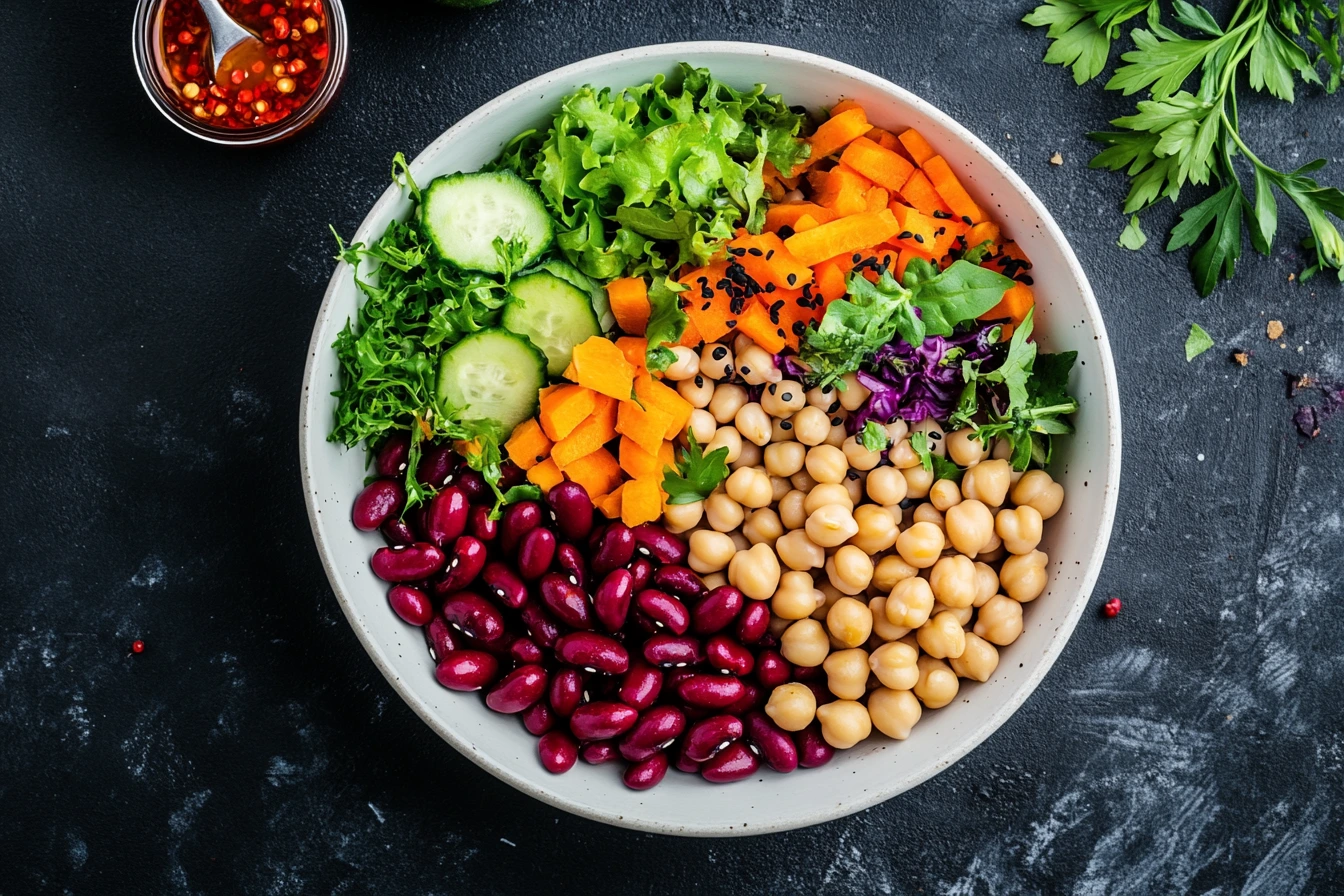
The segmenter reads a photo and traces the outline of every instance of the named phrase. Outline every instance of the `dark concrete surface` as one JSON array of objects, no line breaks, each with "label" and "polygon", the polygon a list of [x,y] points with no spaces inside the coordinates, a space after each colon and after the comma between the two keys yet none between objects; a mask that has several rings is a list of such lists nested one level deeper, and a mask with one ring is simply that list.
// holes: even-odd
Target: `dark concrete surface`
[{"label": "dark concrete surface", "polygon": [[[492,10],[462,14],[417,0],[351,1],[352,73],[340,103],[316,129],[291,145],[252,153],[221,151],[176,132],[147,103],[130,64],[131,2],[63,4],[0,3],[0,243],[5,250],[0,514],[0,893],[572,893],[1325,894],[1344,890],[1344,616],[1343,417],[1309,443],[1294,432],[1282,370],[1343,379],[1341,288],[1330,280],[1292,284],[1304,222],[1288,211],[1273,258],[1247,257],[1234,283],[1202,301],[1192,292],[1183,257],[1159,251],[1171,207],[1144,217],[1152,243],[1138,254],[1116,248],[1122,178],[1085,168],[1093,147],[1081,136],[1128,106],[1041,63],[1045,37],[1016,23],[1030,3],[700,0],[673,4],[507,0]],[[1048,680],[998,734],[955,767],[910,793],[849,819],[785,835],[717,843],[628,833],[560,814],[507,788],[449,749],[396,698],[349,631],[318,564],[301,500],[294,426],[305,345],[332,263],[328,221],[349,234],[386,183],[393,151],[415,152],[470,109],[528,78],[585,56],[649,42],[736,37],[803,48],[859,65],[917,92],[958,119],[1014,164],[1063,225],[1094,285],[1112,335],[1126,417],[1124,482],[1111,550],[1093,602],[1120,595],[1125,613],[1112,622],[1088,612]],[[1307,89],[1294,107],[1247,98],[1242,118],[1264,156],[1285,166],[1330,156],[1324,179],[1344,184],[1344,99]],[[1187,365],[1181,347],[1192,320],[1212,333],[1219,347]],[[1286,323],[1283,349],[1264,338],[1268,318]],[[1255,351],[1245,369],[1226,359],[1233,346]]]}]

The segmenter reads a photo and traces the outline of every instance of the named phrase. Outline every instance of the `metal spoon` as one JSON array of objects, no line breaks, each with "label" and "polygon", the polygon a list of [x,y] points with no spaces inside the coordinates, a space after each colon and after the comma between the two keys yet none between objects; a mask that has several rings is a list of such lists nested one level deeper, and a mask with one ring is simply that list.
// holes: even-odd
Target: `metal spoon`
[{"label": "metal spoon", "polygon": [[228,85],[232,83],[230,76],[233,71],[242,71],[245,81],[264,75],[264,66],[261,73],[254,72],[253,65],[256,61],[266,62],[265,44],[252,32],[241,25],[226,12],[219,0],[197,0],[209,25],[211,57],[216,84]]}]

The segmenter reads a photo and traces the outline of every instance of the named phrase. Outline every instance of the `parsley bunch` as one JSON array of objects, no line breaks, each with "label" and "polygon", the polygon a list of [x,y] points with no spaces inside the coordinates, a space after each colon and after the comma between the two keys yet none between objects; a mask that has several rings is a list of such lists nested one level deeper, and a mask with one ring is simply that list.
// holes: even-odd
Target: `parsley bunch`
[{"label": "parsley bunch", "polygon": [[[1213,186],[1213,194],[1183,212],[1166,245],[1167,252],[1194,246],[1189,263],[1198,292],[1207,296],[1221,279],[1231,278],[1242,251],[1243,219],[1253,248],[1268,255],[1278,228],[1276,191],[1293,202],[1306,217],[1311,233],[1302,243],[1316,258],[1301,274],[1304,280],[1323,269],[1334,269],[1344,281],[1344,240],[1334,219],[1344,218],[1344,191],[1319,185],[1310,175],[1326,163],[1319,159],[1291,171],[1281,171],[1260,160],[1238,130],[1237,83],[1244,69],[1250,88],[1292,103],[1296,80],[1317,85],[1334,94],[1344,73],[1339,12],[1325,0],[1240,0],[1225,28],[1206,8],[1184,0],[1171,2],[1174,18],[1187,34],[1163,24],[1158,0],[1046,0],[1022,20],[1031,25],[1047,27],[1051,43],[1044,61],[1071,67],[1078,85],[1098,75],[1108,62],[1110,46],[1124,23],[1144,13],[1148,27],[1131,31],[1134,46],[1104,87],[1131,95],[1147,89],[1152,97],[1138,102],[1135,114],[1112,120],[1118,130],[1089,135],[1106,146],[1090,163],[1093,167],[1125,172],[1132,181],[1123,212],[1133,214],[1165,198],[1175,202],[1186,184]],[[1235,160],[1245,158],[1253,188],[1249,197]],[[1323,65],[1328,75],[1323,85],[1317,69]],[[1198,73],[1193,92],[1184,86]]]},{"label": "parsley bunch", "polygon": [[687,504],[706,499],[729,475],[727,464],[728,447],[720,447],[705,455],[693,432],[687,430],[688,446],[679,450],[681,459],[676,462],[676,468],[666,467],[662,488],[668,495],[667,503],[671,505]]}]

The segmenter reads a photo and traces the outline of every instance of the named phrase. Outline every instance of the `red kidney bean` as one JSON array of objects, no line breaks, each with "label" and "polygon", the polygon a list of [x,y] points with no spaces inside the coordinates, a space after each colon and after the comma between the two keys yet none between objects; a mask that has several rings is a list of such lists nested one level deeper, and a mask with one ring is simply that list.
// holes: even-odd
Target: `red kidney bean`
[{"label": "red kidney bean", "polygon": [[[591,616],[587,596],[581,588],[570,583],[561,573],[548,573],[541,578],[539,591],[542,602],[563,623],[573,628],[584,629],[591,629]],[[540,533],[546,530],[533,530]]]},{"label": "red kidney bean", "polygon": [[483,543],[471,536],[464,535],[457,538],[448,550],[448,557],[444,574],[434,581],[432,586],[436,594],[440,596],[465,589],[473,583],[483,570],[487,557],[487,549]]},{"label": "red kidney bean", "polygon": [[588,579],[587,564],[578,548],[571,544],[563,543],[556,548],[556,564],[560,570],[564,572],[571,582],[581,588],[586,588]]},{"label": "red kidney bean", "polygon": [[577,761],[579,753],[579,745],[570,734],[561,730],[554,730],[543,735],[538,742],[538,752],[542,765],[548,771],[555,774],[561,774],[571,769]]},{"label": "red kidney bean", "polygon": [[722,672],[737,676],[744,676],[750,673],[755,666],[755,658],[749,650],[724,635],[715,635],[708,640],[705,647],[706,660],[709,666]]},{"label": "red kidney bean", "polygon": [[668,769],[669,761],[665,753],[659,752],[643,760],[629,765],[622,775],[623,782],[630,789],[640,791],[650,789],[662,781]]},{"label": "red kidney bean", "polygon": [[403,478],[408,465],[410,442],[409,434],[403,433],[394,433],[383,443],[376,456],[375,467],[378,475],[382,477],[397,478]]},{"label": "red kidney bean", "polygon": [[473,650],[454,650],[442,655],[435,669],[436,678],[441,685],[452,690],[461,691],[477,691],[491,682],[498,672],[499,665],[497,659],[489,653]]},{"label": "red kidney bean", "polygon": [[654,570],[654,564],[646,557],[636,557],[628,564],[627,568],[632,574],[632,586],[635,594],[643,590],[650,584]]},{"label": "red kidney bean", "polygon": [[543,525],[542,507],[537,501],[519,501],[508,506],[503,512],[499,522],[500,536],[500,547],[506,552],[513,552],[527,533]]},{"label": "red kidney bean", "polygon": [[422,449],[415,476],[419,482],[436,489],[445,486],[452,478],[456,456],[449,446],[429,446]]},{"label": "red kidney bean", "polygon": [[432,498],[425,513],[423,525],[427,540],[442,547],[453,541],[465,532],[468,523],[469,505],[466,495],[461,489],[455,486],[447,486]]},{"label": "red kidney bean", "polygon": [[746,692],[744,683],[732,676],[701,673],[689,676],[678,683],[676,692],[682,701],[690,705],[711,708],[722,708],[732,705],[742,698]]},{"label": "red kidney bean", "polygon": [[539,700],[523,712],[521,716],[524,726],[529,733],[539,737],[554,727],[557,716],[547,702]]},{"label": "red kidney bean", "polygon": [[619,703],[606,701],[595,701],[577,706],[570,717],[570,728],[573,734],[582,741],[617,739],[636,724],[639,714],[632,708]]},{"label": "red kidney bean", "polygon": [[636,724],[619,742],[619,748],[622,756],[631,762],[641,762],[669,747],[685,730],[686,718],[683,712],[676,707],[663,705],[651,708],[643,713]]},{"label": "red kidney bean", "polygon": [[822,666],[816,666],[808,667],[795,665],[791,665],[790,668],[792,681],[806,681],[817,680],[823,676],[824,670]]},{"label": "red kidney bean", "polygon": [[683,667],[697,663],[703,659],[700,644],[696,639],[686,636],[658,634],[652,636],[645,641],[642,650],[645,660],[652,665],[666,668]]},{"label": "red kidney bean", "polygon": [[499,610],[483,598],[471,592],[463,591],[449,595],[441,607],[442,616],[448,623],[470,637],[486,643],[498,642],[505,635],[505,622]]},{"label": "red kidney bean", "polygon": [[393,516],[387,519],[379,529],[388,545],[393,546],[411,544],[418,540],[416,535],[410,524],[404,518]]},{"label": "red kidney bean", "polygon": [[567,540],[576,541],[586,538],[592,530],[594,506],[585,488],[578,483],[566,481],[553,486],[546,497],[554,515],[558,529]]},{"label": "red kidney bean", "polygon": [[550,683],[548,700],[552,708],[558,716],[568,718],[584,699],[584,678],[577,669],[560,669],[553,675]]},{"label": "red kidney bean", "polygon": [[472,536],[483,542],[493,542],[499,537],[499,520],[491,518],[491,508],[483,505],[471,506],[469,517],[469,528]]},{"label": "red kidney bean", "polygon": [[789,681],[791,673],[791,666],[778,652],[772,649],[766,649],[757,654],[755,672],[757,680],[764,689],[772,690],[776,687]]},{"label": "red kidney bean", "polygon": [[465,639],[461,634],[452,628],[442,616],[435,615],[424,628],[425,634],[432,658],[437,663],[451,651],[465,648]]},{"label": "red kidney bean", "polygon": [[654,624],[658,628],[664,628],[678,635],[684,634],[690,628],[690,614],[685,605],[678,599],[655,589],[645,589],[637,594],[636,605]]},{"label": "red kidney bean", "polygon": [[519,637],[513,640],[509,647],[509,653],[512,659],[521,664],[540,664],[545,657],[541,647],[529,638]]},{"label": "red kidney bean", "polygon": [[663,564],[681,564],[685,562],[688,552],[687,543],[662,527],[652,523],[645,523],[635,527],[632,531],[636,544],[636,550],[640,553],[653,558]]},{"label": "red kidney bean", "polygon": [[619,521],[614,521],[603,530],[589,563],[589,568],[594,576],[605,576],[613,570],[627,565],[634,556],[635,543],[632,531]]},{"label": "red kidney bean", "polygon": [[816,704],[820,706],[830,702],[836,699],[830,692],[825,682],[820,680],[810,680],[801,682],[813,692]]},{"label": "red kidney bean", "polygon": [[586,763],[592,765],[597,765],[612,761],[619,758],[619,750],[612,741],[597,741],[584,744],[579,751],[580,758]]},{"label": "red kidney bean", "polygon": [[523,484],[526,479],[526,472],[519,467],[511,460],[506,460],[499,466],[499,475],[498,486],[500,491],[506,493],[510,488]]},{"label": "red kidney bean", "polygon": [[763,707],[765,700],[765,693],[754,684],[744,681],[744,693],[736,702],[726,707],[727,712],[737,715],[742,716],[751,711]]},{"label": "red kidney bean", "polygon": [[791,772],[797,768],[799,763],[799,756],[797,748],[792,739],[761,711],[752,711],[745,716],[745,729],[747,739],[757,747],[766,764],[776,772],[785,773]]},{"label": "red kidney bean", "polygon": [[706,589],[700,577],[689,567],[676,565],[667,565],[660,568],[655,572],[652,580],[654,587],[686,599],[696,599],[705,595]]},{"label": "red kidney bean", "polygon": [[522,578],[529,581],[534,581],[542,577],[550,567],[554,559],[556,550],[556,541],[553,533],[544,528],[535,528],[525,534],[519,544],[517,556],[517,569]]},{"label": "red kidney bean", "polygon": [[411,545],[378,548],[372,555],[371,566],[375,574],[385,581],[394,583],[415,581],[427,578],[442,569],[446,560],[444,552],[436,546],[425,542],[418,542]]},{"label": "red kidney bean", "polygon": [[531,638],[544,648],[552,648],[561,634],[559,625],[554,618],[543,606],[535,602],[528,602],[519,610],[519,615]]},{"label": "red kidney bean", "polygon": [[563,636],[557,641],[554,649],[557,657],[561,662],[595,672],[606,674],[624,674],[631,664],[628,652],[621,643],[612,638],[597,633],[584,631]]},{"label": "red kidney bean", "polygon": [[638,710],[645,710],[656,701],[662,688],[663,674],[659,669],[640,660],[635,659],[623,677],[618,694],[622,702]]},{"label": "red kidney bean", "polygon": [[675,693],[677,688],[681,682],[693,675],[698,674],[698,671],[692,668],[669,668],[664,673],[664,679],[663,686],[670,693]]},{"label": "red kidney bean", "polygon": [[700,763],[689,759],[686,754],[685,741],[677,751],[673,764],[676,769],[682,772],[690,774],[698,773],[700,768]]},{"label": "red kidney bean", "polygon": [[617,631],[623,627],[626,621],[633,592],[633,577],[628,570],[618,568],[607,574],[598,586],[593,597],[593,607],[595,614],[602,625],[610,631]]},{"label": "red kidney bean", "polygon": [[713,783],[728,783],[744,779],[757,771],[760,766],[760,760],[746,745],[739,741],[731,744],[720,751],[713,757],[701,765],[700,774],[704,779]]},{"label": "red kidney bean", "polygon": [[493,504],[494,498],[493,492],[488,485],[480,472],[469,469],[463,469],[456,479],[457,486],[463,490],[472,504]]},{"label": "red kidney bean", "polygon": [[491,561],[485,565],[480,576],[486,591],[504,605],[514,609],[520,608],[528,599],[528,592],[525,584],[516,575],[507,564],[499,561]]},{"label": "red kidney bean", "polygon": [[743,722],[737,717],[727,714],[721,714],[708,717],[692,724],[687,730],[683,745],[683,752],[686,758],[695,763],[705,762],[729,744],[742,738],[744,731]]},{"label": "red kidney bean", "polygon": [[829,762],[834,756],[835,750],[823,739],[818,723],[813,723],[797,734],[798,765],[804,768],[814,768],[822,766]]},{"label": "red kidney bean", "polygon": [[770,617],[769,605],[766,601],[748,601],[736,622],[736,631],[737,639],[740,643],[748,645],[755,644],[767,634]]},{"label": "red kidney bean", "polygon": [[697,604],[692,612],[692,620],[695,633],[703,635],[712,634],[722,630],[731,624],[742,611],[745,601],[744,595],[735,587],[724,585],[713,589]]},{"label": "red kidney bean", "polygon": [[485,700],[488,707],[497,712],[509,714],[522,712],[536,702],[547,689],[547,674],[541,666],[529,664],[516,668],[497,683],[487,694]]},{"label": "red kidney bean", "polygon": [[390,605],[396,614],[405,621],[413,625],[422,626],[428,624],[434,617],[433,606],[427,594],[418,588],[403,584],[397,584],[390,589],[388,596]]}]

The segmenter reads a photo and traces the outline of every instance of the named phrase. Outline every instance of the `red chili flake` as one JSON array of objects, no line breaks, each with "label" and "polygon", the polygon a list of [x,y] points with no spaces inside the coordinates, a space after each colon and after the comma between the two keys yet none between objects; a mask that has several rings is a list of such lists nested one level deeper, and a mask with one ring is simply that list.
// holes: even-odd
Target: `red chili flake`
[{"label": "red chili flake", "polygon": [[189,45],[193,43],[195,39],[195,37],[190,31],[184,30],[179,33],[177,39],[180,44]]},{"label": "red chili flake", "polygon": [[1102,614],[1108,618],[1114,618],[1118,616],[1122,608],[1122,601],[1117,597],[1112,597],[1106,601],[1102,608]]},{"label": "red chili flake", "polygon": [[138,654],[143,653],[145,649],[145,641],[137,639],[132,642],[131,649],[133,653]]},{"label": "red chili flake", "polygon": [[266,17],[270,16],[275,12],[275,7],[270,3],[263,3],[258,10],[259,15]]},{"label": "red chili flake", "polygon": [[277,16],[272,20],[272,25],[277,37],[282,38],[287,37],[291,29],[288,20],[283,16]]},{"label": "red chili flake", "polygon": [[246,79],[247,75],[245,72],[240,69],[234,69],[230,75],[230,79],[233,84],[241,84]]}]

